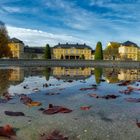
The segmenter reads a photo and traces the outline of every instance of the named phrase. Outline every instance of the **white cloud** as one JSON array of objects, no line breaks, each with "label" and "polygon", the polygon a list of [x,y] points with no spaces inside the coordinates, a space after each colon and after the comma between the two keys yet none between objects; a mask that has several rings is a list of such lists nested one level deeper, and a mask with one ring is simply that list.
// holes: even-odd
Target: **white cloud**
[{"label": "white cloud", "polygon": [[[58,20],[60,20],[67,26],[74,29],[79,30],[85,30],[89,29],[93,26],[94,19],[96,18],[96,15],[78,6],[72,1],[59,0],[47,1],[45,0],[45,5],[49,8],[54,10],[61,13],[60,14],[58,17]],[[93,20],[92,20],[93,22],[91,22],[91,20],[92,18]]]},{"label": "white cloud", "polygon": [[5,11],[9,13],[21,13],[22,10],[18,7],[12,7],[4,6],[2,7],[3,11]]},{"label": "white cloud", "polygon": [[[26,45],[35,46],[45,46],[45,44],[49,43],[51,45],[55,45],[59,43],[59,42],[62,43],[67,43],[65,42],[72,43],[85,43],[85,41],[77,37],[65,34],[55,34],[42,31],[38,30],[28,29],[24,28],[20,28],[11,26],[8,25],[7,27],[9,35],[11,36],[9,37],[15,37],[21,39]],[[88,43],[90,43],[89,41]]]}]

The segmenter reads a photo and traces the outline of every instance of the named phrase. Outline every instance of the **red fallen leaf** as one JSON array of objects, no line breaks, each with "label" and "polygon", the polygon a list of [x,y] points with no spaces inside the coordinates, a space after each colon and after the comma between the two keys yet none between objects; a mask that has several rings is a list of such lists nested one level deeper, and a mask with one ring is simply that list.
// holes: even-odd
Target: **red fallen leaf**
[{"label": "red fallen leaf", "polygon": [[22,95],[20,96],[20,100],[23,104],[27,104],[32,102],[32,99],[30,98],[26,95]]},{"label": "red fallen leaf", "polygon": [[81,91],[92,90],[96,90],[96,88],[94,87],[90,87],[92,88],[80,88]]},{"label": "red fallen leaf", "polygon": [[10,138],[11,136],[15,136],[16,134],[13,128],[11,127],[13,126],[7,125],[0,127],[0,136],[6,137]]},{"label": "red fallen leaf", "polygon": [[61,113],[69,113],[73,111],[69,109],[64,107],[61,107],[59,111]]},{"label": "red fallen leaf", "polygon": [[68,137],[62,135],[59,131],[55,130],[52,132],[47,136],[44,134],[40,136],[42,137],[41,140],[68,140]]},{"label": "red fallen leaf", "polygon": [[81,106],[80,109],[86,111],[90,109],[92,107],[90,106]]},{"label": "red fallen leaf", "polygon": [[128,80],[129,81],[125,81],[123,82],[118,84],[118,86],[126,86],[130,84],[132,82]]},{"label": "red fallen leaf", "polygon": [[55,106],[56,107],[45,109],[43,112],[43,114],[51,115],[54,114],[59,113],[59,107]]},{"label": "red fallen leaf", "polygon": [[42,103],[37,101],[33,101],[31,98],[26,95],[21,95],[20,97],[20,101],[24,104],[30,107],[37,106],[43,105],[42,104]]},{"label": "red fallen leaf", "polygon": [[125,101],[137,103],[140,102],[140,98],[128,98],[124,100],[127,100]]},{"label": "red fallen leaf", "polygon": [[136,124],[140,129],[140,123],[136,118]]},{"label": "red fallen leaf", "polygon": [[3,96],[6,97],[4,98],[8,100],[8,101],[14,98],[10,95],[8,94],[7,94]]},{"label": "red fallen leaf", "polygon": [[45,109],[43,112],[43,114],[47,114],[50,115],[58,113],[69,113],[73,111],[69,109],[61,106],[55,106],[51,104],[50,103],[48,109]]}]

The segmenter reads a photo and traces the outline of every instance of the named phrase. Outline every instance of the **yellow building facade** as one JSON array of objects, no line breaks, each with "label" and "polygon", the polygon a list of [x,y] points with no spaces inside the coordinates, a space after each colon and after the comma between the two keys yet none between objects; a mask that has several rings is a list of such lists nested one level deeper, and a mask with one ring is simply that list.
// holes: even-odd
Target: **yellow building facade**
[{"label": "yellow building facade", "polygon": [[10,39],[10,40],[8,44],[9,47],[12,53],[12,58],[16,58],[19,59],[23,58],[24,54],[24,43],[18,39],[17,38],[14,38]]},{"label": "yellow building facade", "polygon": [[70,44],[66,43],[68,44],[59,44],[53,47],[53,59],[81,59],[90,60],[92,57],[92,49],[88,46],[85,44],[81,45],[83,44]]},{"label": "yellow building facade", "polygon": [[126,42],[121,44],[121,46],[119,48],[120,59],[123,60],[131,60],[138,61],[139,59],[139,52],[140,48],[137,46],[138,45],[132,42],[128,41]]}]

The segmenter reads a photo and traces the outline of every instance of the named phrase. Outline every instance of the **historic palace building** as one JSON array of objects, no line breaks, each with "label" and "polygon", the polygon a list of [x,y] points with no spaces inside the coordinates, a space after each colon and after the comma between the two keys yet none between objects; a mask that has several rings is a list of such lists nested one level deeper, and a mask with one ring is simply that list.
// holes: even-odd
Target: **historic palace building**
[{"label": "historic palace building", "polygon": [[12,38],[11,40],[10,38],[8,45],[12,53],[12,58],[19,58],[17,59],[23,58],[24,52],[24,43],[20,40],[16,38]]},{"label": "historic palace building", "polygon": [[92,48],[91,48],[85,44],[71,44],[65,43],[67,44],[60,44],[59,42],[59,44],[53,47],[53,59],[81,59],[90,60],[92,57]]},{"label": "historic palace building", "polygon": [[123,60],[132,60],[136,61],[139,60],[139,54],[140,56],[139,51],[140,49],[137,44],[136,44],[132,42],[129,41],[122,43],[120,47],[119,48],[120,59]]}]

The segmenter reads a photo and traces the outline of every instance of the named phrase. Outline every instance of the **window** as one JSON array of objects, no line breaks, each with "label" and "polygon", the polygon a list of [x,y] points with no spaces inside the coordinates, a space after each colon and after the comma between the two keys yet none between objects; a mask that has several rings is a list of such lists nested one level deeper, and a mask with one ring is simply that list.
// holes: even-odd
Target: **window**
[{"label": "window", "polygon": [[68,50],[66,50],[66,54],[68,54]]},{"label": "window", "polygon": [[74,53],[74,50],[72,48],[70,52],[73,53]]}]

